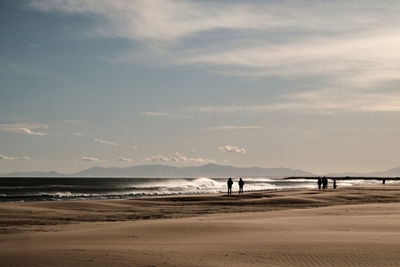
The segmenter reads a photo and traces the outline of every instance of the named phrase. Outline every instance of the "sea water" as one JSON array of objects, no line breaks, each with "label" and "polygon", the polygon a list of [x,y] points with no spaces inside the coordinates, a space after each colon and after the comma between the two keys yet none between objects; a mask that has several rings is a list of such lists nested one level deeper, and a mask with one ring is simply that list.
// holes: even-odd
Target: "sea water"
[{"label": "sea water", "polygon": [[[223,193],[227,191],[226,178],[208,178],[205,177],[201,178],[0,178],[0,202],[17,201],[62,200],[85,199],[113,199],[136,198],[147,196],[176,195],[187,194],[202,194]],[[272,190],[281,190],[307,188],[317,188],[315,179],[283,179],[262,177],[258,178],[248,178],[244,177],[245,184],[244,188],[245,192],[253,191]],[[377,184],[381,183],[380,181],[351,180],[337,182],[338,187],[361,184]],[[233,191],[238,191],[238,179],[234,179]]]}]

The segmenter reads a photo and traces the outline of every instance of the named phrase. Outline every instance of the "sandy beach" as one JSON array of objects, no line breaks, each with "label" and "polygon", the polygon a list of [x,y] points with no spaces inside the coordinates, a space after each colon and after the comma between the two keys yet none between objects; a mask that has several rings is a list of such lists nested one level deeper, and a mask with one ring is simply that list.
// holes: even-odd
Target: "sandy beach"
[{"label": "sandy beach", "polygon": [[129,200],[50,201],[19,203],[0,203],[0,266],[7,266],[209,266],[243,266],[247,265],[272,266],[400,266],[400,186],[381,186],[351,187],[325,191],[303,190],[246,193],[241,196],[207,195],[163,197]]}]

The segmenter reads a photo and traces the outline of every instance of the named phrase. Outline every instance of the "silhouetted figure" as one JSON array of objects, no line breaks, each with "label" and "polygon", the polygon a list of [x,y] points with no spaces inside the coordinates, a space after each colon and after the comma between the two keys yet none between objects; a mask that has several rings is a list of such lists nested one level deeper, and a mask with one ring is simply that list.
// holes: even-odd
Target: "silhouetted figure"
[{"label": "silhouetted figure", "polygon": [[333,188],[336,189],[337,188],[336,179],[333,179]]},{"label": "silhouetted figure", "polygon": [[325,177],[323,177],[322,180],[323,189],[327,189],[328,187],[328,179]]},{"label": "silhouetted figure", "polygon": [[386,179],[382,179],[382,184],[385,185],[385,183]]},{"label": "silhouetted figure", "polygon": [[320,178],[319,177],[317,183],[318,185],[318,189],[321,190],[322,183],[322,179]]},{"label": "silhouetted figure", "polygon": [[232,193],[232,188],[233,182],[232,178],[229,178],[227,182],[228,190],[228,195],[231,195]]},{"label": "silhouetted figure", "polygon": [[244,182],[242,179],[241,177],[238,183],[239,185],[239,194],[243,194],[243,187],[245,183]]}]

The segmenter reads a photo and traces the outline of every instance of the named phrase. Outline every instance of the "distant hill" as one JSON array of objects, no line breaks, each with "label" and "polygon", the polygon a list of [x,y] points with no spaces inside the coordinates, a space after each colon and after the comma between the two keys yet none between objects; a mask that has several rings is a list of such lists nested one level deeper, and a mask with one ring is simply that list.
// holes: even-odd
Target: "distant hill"
[{"label": "distant hill", "polygon": [[367,175],[371,176],[376,176],[399,177],[400,175],[400,167],[396,167],[398,168],[387,169],[389,170],[378,172],[372,172]]},{"label": "distant hill", "polygon": [[[95,167],[83,170],[79,172],[70,174],[64,174],[53,171],[43,172],[16,172],[4,174],[0,174],[0,177],[145,177],[194,177],[236,177],[240,176],[251,177],[278,177],[305,176],[316,176],[315,174],[298,169],[284,168],[270,168],[248,167],[238,167],[214,164],[210,164],[200,166],[178,167],[163,165],[142,165],[123,168],[113,167],[106,168],[100,167]],[[336,173],[329,173],[324,176],[335,176],[339,177],[347,176],[370,177],[374,176],[381,177],[400,177],[400,167],[382,171],[363,173],[350,172]]]},{"label": "distant hill", "polygon": [[123,168],[113,167],[107,168],[99,167],[95,167],[71,174],[62,174],[55,172],[17,172],[0,175],[3,177],[60,177],[64,176],[69,177],[179,177],[233,177],[244,176],[263,177],[261,176],[272,177],[305,176],[315,176],[312,173],[298,169],[282,168],[270,168],[248,167],[244,168],[240,167],[229,166],[213,164],[207,164],[200,166],[178,167],[163,165],[142,165]]},{"label": "distant hill", "polygon": [[395,168],[389,169],[387,170],[374,172],[364,173],[349,172],[337,173],[329,173],[325,175],[328,176],[345,176],[372,177],[400,177],[400,167]]},{"label": "distant hill", "polygon": [[327,173],[322,176],[333,177],[343,177],[347,176],[352,177],[357,177],[368,176],[368,175],[364,173],[350,172],[339,172],[335,173]]}]

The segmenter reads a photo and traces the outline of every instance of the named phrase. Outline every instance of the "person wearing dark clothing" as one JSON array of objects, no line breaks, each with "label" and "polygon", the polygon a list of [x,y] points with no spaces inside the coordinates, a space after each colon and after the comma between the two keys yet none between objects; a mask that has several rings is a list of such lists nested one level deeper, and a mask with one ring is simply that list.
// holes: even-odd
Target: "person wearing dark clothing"
[{"label": "person wearing dark clothing", "polygon": [[244,182],[241,177],[238,183],[239,185],[239,194],[243,194],[243,190]]},{"label": "person wearing dark clothing", "polygon": [[328,187],[328,180],[325,176],[322,180],[323,189],[327,189]]},{"label": "person wearing dark clothing", "polygon": [[322,179],[320,178],[319,177],[317,183],[318,185],[318,189],[321,190],[322,183]]},{"label": "person wearing dark clothing", "polygon": [[229,178],[227,182],[228,190],[228,195],[231,195],[232,193],[232,188],[233,182],[232,178]]},{"label": "person wearing dark clothing", "polygon": [[336,179],[333,179],[333,188],[336,189],[337,188]]}]

